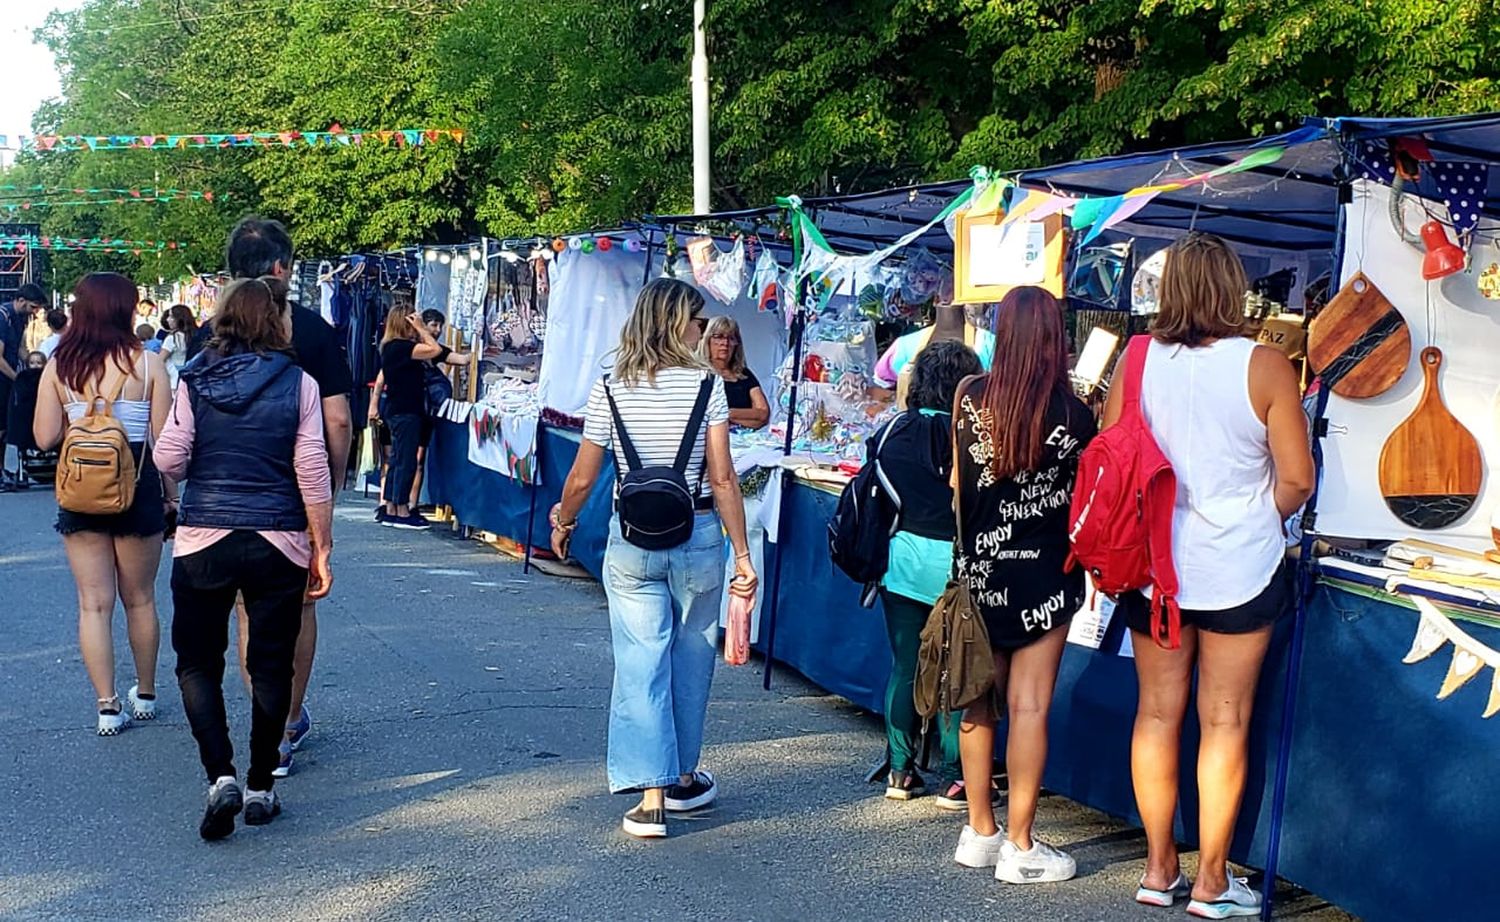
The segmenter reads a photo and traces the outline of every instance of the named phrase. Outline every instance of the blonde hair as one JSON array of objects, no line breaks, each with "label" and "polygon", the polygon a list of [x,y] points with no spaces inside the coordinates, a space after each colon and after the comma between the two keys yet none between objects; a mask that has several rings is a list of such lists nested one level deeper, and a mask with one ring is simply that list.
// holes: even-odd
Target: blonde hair
[{"label": "blonde hair", "polygon": [[1158,341],[1196,347],[1210,340],[1246,336],[1249,328],[1244,309],[1245,297],[1249,287],[1244,267],[1237,253],[1221,237],[1194,233],[1181,238],[1169,247],[1159,289],[1159,311],[1151,325],[1151,333]]},{"label": "blonde hair", "polygon": [[739,326],[733,318],[726,316],[715,316],[709,320],[699,345],[699,355],[702,360],[712,366],[712,355],[710,349],[710,342],[715,335],[729,334],[734,337],[735,342],[727,363],[727,371],[737,379],[745,375],[747,368],[747,362]]},{"label": "blonde hair", "polygon": [[615,351],[611,378],[629,387],[637,386],[642,380],[654,385],[658,371],[669,368],[711,368],[685,341],[687,328],[705,305],[702,295],[684,282],[669,277],[650,281],[639,294],[634,309],[622,328],[619,346]]},{"label": "blonde hair", "polygon": [[407,319],[415,314],[415,306],[410,296],[404,292],[395,292],[392,297],[392,303],[387,313],[381,343],[383,345],[394,340],[414,340],[419,339]]}]

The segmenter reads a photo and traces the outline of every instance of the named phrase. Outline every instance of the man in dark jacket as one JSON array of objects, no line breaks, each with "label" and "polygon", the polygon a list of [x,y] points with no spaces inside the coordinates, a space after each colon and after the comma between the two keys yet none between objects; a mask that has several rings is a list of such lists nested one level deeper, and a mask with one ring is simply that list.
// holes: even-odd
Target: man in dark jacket
[{"label": "man in dark jacket", "polygon": [[[352,378],[345,352],[333,328],[317,312],[293,306],[292,313],[292,343],[298,365],[319,384],[335,499],[343,487],[352,437],[350,402]],[[277,221],[251,216],[242,219],[229,234],[226,256],[229,272],[236,278],[274,277],[284,281],[290,278],[293,261],[293,245],[286,227]],[[286,777],[292,770],[293,753],[310,731],[311,721],[304,702],[315,654],[317,633],[316,605],[310,601],[304,606],[302,627],[297,646],[291,706],[276,777]],[[248,689],[250,682],[244,663],[248,640],[248,620],[242,613],[239,619],[241,672]],[[200,326],[200,336],[212,327],[211,323]]]}]

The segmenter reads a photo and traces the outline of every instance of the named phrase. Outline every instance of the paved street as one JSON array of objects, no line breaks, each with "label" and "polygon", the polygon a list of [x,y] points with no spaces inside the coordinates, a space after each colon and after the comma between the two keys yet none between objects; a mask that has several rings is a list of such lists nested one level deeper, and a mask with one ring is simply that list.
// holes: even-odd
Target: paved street
[{"label": "paved street", "polygon": [[[337,512],[334,597],[321,608],[320,654],[308,703],[316,723],[291,779],[278,785],[286,811],[274,824],[207,845],[196,836],[204,784],[170,669],[168,565],[158,581],[164,631],[160,719],[109,739],[94,736],[92,697],[77,649],[75,601],[47,490],[0,497],[0,785],[8,816],[0,826],[0,919],[531,919],[938,920],[997,919],[1120,920],[1181,917],[1130,903],[1145,847],[1140,834],[1058,797],[1044,798],[1038,830],[1078,858],[1080,878],[1065,884],[1016,889],[950,862],[961,820],[924,802],[888,803],[861,780],[883,746],[878,721],[784,672],[765,693],[758,664],[720,671],[710,712],[705,766],[719,773],[724,795],[714,811],[673,825],[673,839],[647,844],[624,837],[617,822],[631,802],[606,794],[603,760],[610,659],[604,596],[596,584],[531,574],[478,543],[376,527],[367,502],[351,498]],[[1287,895],[1281,915],[1317,922],[1349,918],[1312,897]],[[231,672],[229,707],[238,748],[248,737],[248,702]],[[133,681],[121,613],[114,624],[121,695]]]}]

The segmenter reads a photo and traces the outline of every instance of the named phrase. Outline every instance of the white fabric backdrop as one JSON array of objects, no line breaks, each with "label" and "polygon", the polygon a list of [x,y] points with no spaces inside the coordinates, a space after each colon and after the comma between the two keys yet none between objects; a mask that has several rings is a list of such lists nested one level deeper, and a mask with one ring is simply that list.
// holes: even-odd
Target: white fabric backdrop
[{"label": "white fabric backdrop", "polygon": [[569,249],[558,255],[549,265],[550,292],[547,310],[547,333],[539,375],[539,397],[541,405],[572,415],[582,415],[593,383],[604,372],[606,356],[618,345],[619,333],[634,304],[635,297],[646,280],[644,254],[628,252],[623,246],[589,253]]},{"label": "white fabric backdrop", "polygon": [[[587,253],[566,249],[549,266],[551,289],[548,304],[548,329],[539,376],[539,395],[542,405],[576,416],[585,408],[591,385],[605,369],[609,353],[617,346],[619,334],[645,281],[662,275],[663,255],[658,247],[652,256],[648,273],[647,254],[629,252],[619,245],[608,251]],[[742,296],[726,306],[704,291],[707,316],[729,315],[739,322],[748,361],[774,406],[776,391],[775,372],[786,353],[786,334],[780,313],[759,312],[757,301]],[[694,282],[685,257],[679,263],[677,276],[702,291]]]},{"label": "white fabric backdrop", "polygon": [[[1375,182],[1356,182],[1354,202],[1346,206],[1347,236],[1341,282],[1362,270],[1404,316],[1411,331],[1412,357],[1405,375],[1385,394],[1366,400],[1349,400],[1331,394],[1327,409],[1331,434],[1324,440],[1325,469],[1318,506],[1318,532],[1331,535],[1381,540],[1420,536],[1481,549],[1491,546],[1490,517],[1500,503],[1500,487],[1495,486],[1500,445],[1496,419],[1500,364],[1500,302],[1487,301],[1477,293],[1475,274],[1500,256],[1490,243],[1475,244],[1472,271],[1427,283],[1421,276],[1423,252],[1399,239],[1388,217],[1389,189]],[[1379,455],[1388,437],[1415,408],[1422,392],[1423,377],[1417,355],[1428,344],[1437,345],[1445,354],[1439,382],[1446,407],[1478,440],[1485,463],[1485,480],[1474,508],[1454,525],[1425,533],[1395,519],[1381,497],[1378,480]],[[1414,203],[1407,206],[1408,222],[1415,228],[1419,212]],[[1488,220],[1479,227],[1492,237],[1499,227]],[[1443,213],[1442,205],[1432,205],[1434,212]]]}]

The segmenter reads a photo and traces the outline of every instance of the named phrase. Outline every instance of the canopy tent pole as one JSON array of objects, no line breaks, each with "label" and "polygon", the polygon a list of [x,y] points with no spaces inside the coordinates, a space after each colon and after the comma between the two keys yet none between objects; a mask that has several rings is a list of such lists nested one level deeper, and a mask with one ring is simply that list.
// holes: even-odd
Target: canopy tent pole
[{"label": "canopy tent pole", "polygon": [[[1283,706],[1272,795],[1261,919],[1268,922],[1272,917],[1284,812],[1286,803],[1298,685],[1304,649],[1308,604],[1314,587],[1315,563],[1313,556],[1317,508],[1325,467],[1322,441],[1327,432],[1326,410],[1331,389],[1321,385],[1315,401],[1311,445],[1315,473],[1313,493],[1304,505],[1298,563],[1296,571],[1294,617],[1283,689]],[[1331,262],[1330,288],[1341,274],[1347,230],[1344,189],[1348,189],[1350,162],[1346,150],[1341,157],[1343,177],[1336,205],[1337,228]]]},{"label": "canopy tent pole", "polygon": [[[791,456],[797,410],[799,387],[802,375],[802,359],[806,321],[804,308],[807,291],[807,278],[801,269],[801,259],[804,248],[800,224],[793,224],[793,270],[796,274],[794,289],[795,304],[791,332],[793,355],[792,373],[789,391],[787,422],[783,446],[783,459]],[[779,610],[779,590],[782,573],[782,557],[784,540],[778,540],[775,544],[774,573],[767,598],[766,641],[764,654],[766,663],[763,679],[763,689],[770,690],[774,668],[774,651],[775,633]],[[781,527],[786,515],[791,476],[790,469],[783,465],[777,474],[782,479],[777,512],[778,538],[782,538]]]}]

